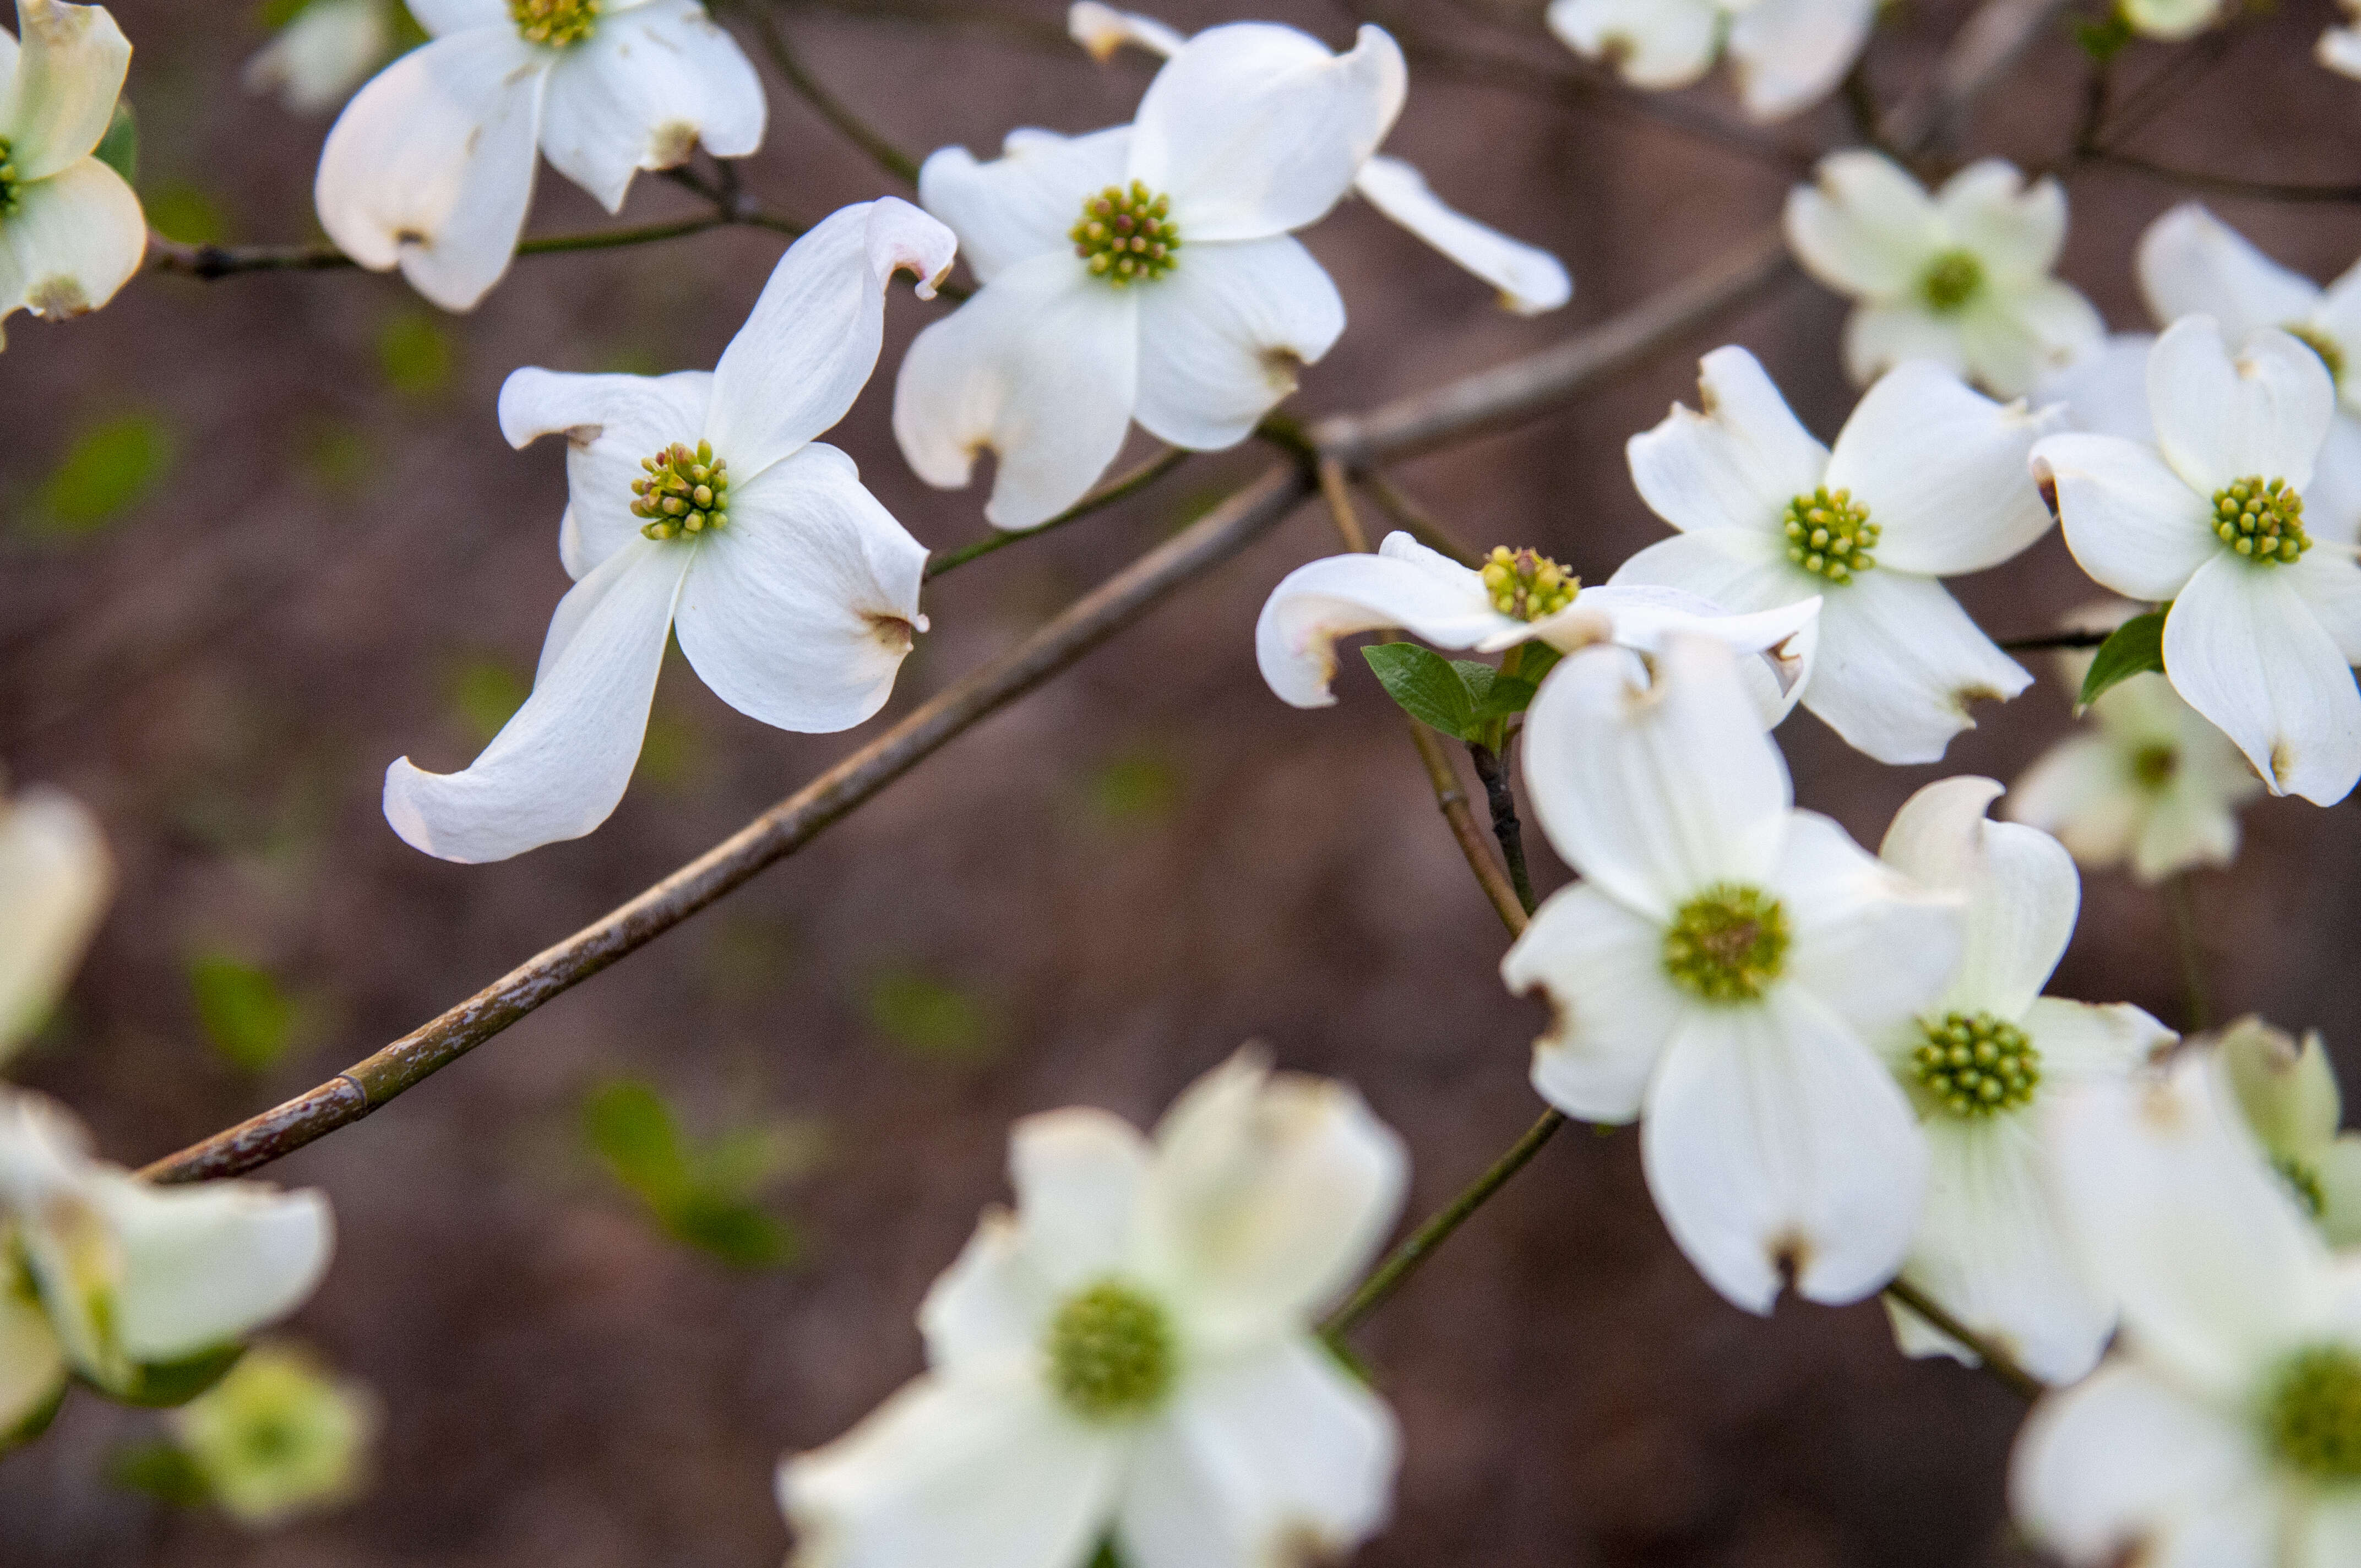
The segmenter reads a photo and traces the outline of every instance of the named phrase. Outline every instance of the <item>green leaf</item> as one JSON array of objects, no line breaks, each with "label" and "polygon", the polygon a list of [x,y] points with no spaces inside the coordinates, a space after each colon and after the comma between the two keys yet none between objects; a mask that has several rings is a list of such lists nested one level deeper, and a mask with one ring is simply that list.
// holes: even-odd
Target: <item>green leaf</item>
[{"label": "green leaf", "polygon": [[211,952],[190,960],[186,972],[200,1023],[208,1037],[226,1059],[248,1072],[261,1072],[279,1062],[294,1040],[300,1014],[297,1004],[283,992],[270,972],[225,954]]},{"label": "green leaf", "polygon": [[1537,689],[1534,682],[1521,675],[1504,675],[1491,666],[1472,661],[1452,661],[1452,665],[1466,687],[1477,725],[1484,728],[1526,709]]},{"label": "green leaf", "polygon": [[107,128],[92,155],[113,170],[128,184],[136,184],[139,137],[135,113],[128,100],[119,98]]},{"label": "green leaf", "polygon": [[[1381,684],[1397,704],[1422,723],[1461,740],[1479,740],[1484,726],[1461,666],[1414,642],[1394,642],[1366,645],[1361,652]],[[1484,667],[1487,679],[1493,674]]]},{"label": "green leaf", "polygon": [[584,1104],[585,1131],[589,1143],[621,1183],[660,1212],[678,1203],[690,1188],[688,1160],[675,1118],[657,1091],[645,1081],[627,1080],[609,1083],[594,1091]]},{"label": "green leaf", "polygon": [[40,490],[28,525],[33,531],[56,535],[78,535],[93,532],[135,508],[153,491],[172,463],[175,444],[169,429],[154,415],[131,412],[89,427],[73,443]]},{"label": "green leaf", "polygon": [[868,990],[867,1009],[872,1025],[887,1039],[917,1054],[940,1058],[966,1058],[983,1055],[992,1047],[996,1032],[992,1013],[980,1000],[954,987],[911,969],[895,967],[874,977]]},{"label": "green leaf", "polygon": [[217,200],[204,189],[188,181],[170,181],[142,193],[142,203],[149,226],[169,240],[190,245],[220,244],[229,236],[229,223]]},{"label": "green leaf", "polygon": [[2114,631],[2099,648],[2085,676],[2078,699],[2078,707],[2087,707],[2109,688],[2137,674],[2165,671],[2161,642],[2167,615],[2170,605],[2133,618]]},{"label": "green leaf", "polygon": [[118,1489],[144,1494],[171,1506],[186,1508],[201,1507],[210,1501],[213,1490],[202,1471],[185,1451],[163,1441],[119,1447],[109,1457],[106,1467],[108,1482]]},{"label": "green leaf", "polygon": [[699,1148],[685,1135],[675,1115],[652,1084],[626,1079],[601,1087],[584,1102],[586,1136],[620,1182],[637,1195],[666,1234],[738,1268],[775,1268],[795,1261],[803,1248],[795,1227],[752,1201],[763,1186],[791,1169],[809,1168],[818,1146],[809,1130],[786,1123],[734,1129]]},{"label": "green leaf", "polygon": [[441,390],[451,378],[455,355],[450,336],[437,321],[422,311],[406,311],[388,323],[379,332],[378,347],[380,368],[390,387],[407,397],[424,399]]},{"label": "green leaf", "polygon": [[800,1236],[787,1223],[749,1201],[728,1201],[712,1193],[693,1192],[663,1217],[666,1230],[679,1241],[706,1252],[730,1266],[744,1269],[777,1268],[794,1261],[802,1250]]},{"label": "green leaf", "polygon": [[132,1381],[123,1387],[107,1387],[102,1391],[120,1402],[148,1408],[173,1408],[186,1403],[217,1385],[246,1354],[246,1345],[233,1342],[173,1362],[145,1364],[135,1366]]}]

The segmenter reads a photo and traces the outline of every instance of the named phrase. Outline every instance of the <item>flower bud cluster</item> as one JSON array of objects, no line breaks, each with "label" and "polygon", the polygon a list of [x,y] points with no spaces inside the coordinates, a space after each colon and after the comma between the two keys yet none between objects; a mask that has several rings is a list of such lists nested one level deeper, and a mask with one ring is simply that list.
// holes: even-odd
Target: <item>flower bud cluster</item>
[{"label": "flower bud cluster", "polygon": [[2040,1056],[2023,1028],[1991,1014],[1953,1013],[1921,1025],[1927,1040],[1914,1051],[1912,1059],[1922,1085],[1952,1114],[1964,1117],[1987,1115],[2029,1104],[2041,1080]]},{"label": "flower bud cluster", "polygon": [[1082,216],[1070,232],[1076,256],[1084,259],[1091,272],[1120,286],[1161,277],[1174,266],[1180,237],[1170,217],[1170,197],[1150,192],[1143,182],[1134,180],[1128,189],[1113,184],[1085,201]]},{"label": "flower bud cluster", "polygon": [[2297,561],[2312,544],[2303,526],[2303,499],[2281,478],[2263,479],[2258,477],[2242,479],[2215,493],[2213,526],[2218,537],[2240,554],[2262,563],[2282,563]]},{"label": "flower bud cluster", "polygon": [[727,499],[729,484],[726,462],[716,458],[709,442],[701,441],[694,451],[679,442],[641,463],[648,477],[632,481],[631,491],[640,498],[631,504],[632,514],[651,520],[641,528],[643,535],[653,540],[667,540],[683,535],[696,536],[709,529],[719,530],[728,525]]},{"label": "flower bud cluster", "polygon": [[1495,609],[1504,615],[1528,622],[1541,620],[1571,607],[1579,590],[1581,580],[1553,560],[1529,549],[1512,551],[1503,545],[1493,548],[1479,574]]},{"label": "flower bud cluster", "polygon": [[521,35],[526,41],[554,49],[566,49],[587,38],[595,27],[600,9],[599,0],[509,0],[509,12]]}]

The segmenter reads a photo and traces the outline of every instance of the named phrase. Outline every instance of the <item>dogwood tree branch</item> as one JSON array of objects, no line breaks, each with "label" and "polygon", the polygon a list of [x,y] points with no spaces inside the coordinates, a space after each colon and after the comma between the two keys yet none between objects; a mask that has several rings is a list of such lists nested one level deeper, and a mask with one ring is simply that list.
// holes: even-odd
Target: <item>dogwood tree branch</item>
[{"label": "dogwood tree branch", "polygon": [[[185,244],[150,234],[147,267],[152,272],[181,274],[207,280],[256,272],[340,270],[358,267],[355,259],[334,246],[235,246]],[[748,203],[737,210],[720,211],[691,218],[590,233],[528,237],[519,244],[516,254],[521,257],[627,247],[684,237],[730,227],[755,227],[790,236],[801,235],[806,225]]]},{"label": "dogwood tree branch", "polygon": [[1500,751],[1478,743],[1470,743],[1467,750],[1486,793],[1493,833],[1499,846],[1515,894],[1523,911],[1530,916],[1537,905],[1521,843],[1521,828],[1517,814],[1509,762],[1509,742],[1505,741]]},{"label": "dogwood tree branch", "polygon": [[1982,1368],[2029,1402],[2047,1391],[2047,1385],[2025,1370],[2009,1354],[1966,1327],[1954,1315],[1905,1279],[1898,1277],[1887,1286],[1883,1294],[1974,1354]]},{"label": "dogwood tree branch", "polygon": [[772,64],[811,108],[890,176],[915,189],[919,172],[918,162],[873,128],[825,87],[803,63],[768,8],[759,4],[732,4],[729,8],[746,17]]},{"label": "dogwood tree branch", "polygon": [[923,580],[930,581],[958,567],[1024,540],[1037,538],[1068,523],[1085,518],[1141,490],[1181,465],[1192,455],[1185,449],[1170,448],[1104,485],[1066,510],[1032,528],[1021,531],[1001,531],[966,546],[931,553],[924,569]]}]

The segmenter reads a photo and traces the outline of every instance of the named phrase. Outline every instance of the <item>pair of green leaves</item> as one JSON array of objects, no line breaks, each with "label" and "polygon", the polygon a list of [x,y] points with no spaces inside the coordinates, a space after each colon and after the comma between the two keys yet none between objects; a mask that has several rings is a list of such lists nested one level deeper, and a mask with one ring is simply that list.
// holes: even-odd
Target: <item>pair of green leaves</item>
[{"label": "pair of green leaves", "polygon": [[2098,649],[2084,679],[2078,698],[2078,706],[2086,709],[2101,694],[2137,674],[2166,671],[2161,644],[2166,619],[2171,607],[2169,602],[2155,610],[2132,618],[2110,634]]},{"label": "pair of green leaves", "polygon": [[666,1234],[737,1268],[773,1269],[793,1262],[803,1245],[795,1229],[758,1202],[763,1189],[813,1164],[817,1152],[812,1130],[792,1124],[768,1123],[736,1128],[709,1140],[692,1140],[655,1088],[642,1081],[628,1080],[609,1083],[590,1095],[584,1109],[586,1137],[616,1179],[638,1197]]},{"label": "pair of green leaves", "polygon": [[1413,718],[1455,739],[1499,751],[1508,720],[1529,707],[1541,679],[1561,656],[1545,643],[1528,642],[1512,651],[1513,674],[1476,661],[1449,660],[1415,642],[1387,642],[1365,646],[1363,655],[1389,696]]}]

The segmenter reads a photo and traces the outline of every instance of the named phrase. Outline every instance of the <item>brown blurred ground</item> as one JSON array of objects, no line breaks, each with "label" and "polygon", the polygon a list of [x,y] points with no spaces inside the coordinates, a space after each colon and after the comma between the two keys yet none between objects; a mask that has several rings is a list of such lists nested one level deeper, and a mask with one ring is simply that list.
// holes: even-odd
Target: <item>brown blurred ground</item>
[{"label": "brown blurred ground", "polygon": [[[343,1235],[333,1277],[292,1330],[378,1387],[390,1414],[375,1489],[361,1506],[267,1538],[155,1507],[104,1485],[104,1455],[150,1420],[81,1398],[41,1446],[0,1464],[0,1562],[18,1565],[736,1565],[776,1563],[787,1541],[767,1489],[779,1453],[835,1436],[918,1365],[912,1310],[1001,1185],[1005,1124],[1021,1113],[1087,1101],[1148,1119],[1179,1086],[1251,1036],[1292,1066],[1352,1078],[1413,1146],[1418,1211],[1455,1190],[1531,1119],[1523,1062],[1538,1016],[1495,979],[1502,938],[1440,827],[1393,710],[1351,669],[1336,710],[1301,715],[1270,699],[1253,671],[1248,632],[1268,586],[1332,540],[1310,510],[1062,681],[984,727],[731,902],[528,1020],[439,1079],[274,1172],[333,1193]],[[738,325],[779,245],[737,234],[613,255],[527,259],[475,316],[448,322],[455,372],[426,396],[387,388],[378,340],[418,303],[395,281],[359,276],[138,280],[105,313],[64,330],[16,320],[0,369],[0,506],[20,520],[75,432],[143,411],[176,434],[178,457],[157,495],[116,527],[70,542],[0,531],[0,750],[14,778],[59,782],[97,806],[123,859],[124,890],[60,1026],[23,1075],[89,1117],[108,1152],[136,1165],[302,1088],[411,1026],[687,859],[865,738],[785,736],[727,710],[675,662],[656,701],[664,753],[598,835],[488,869],[441,865],[397,842],[376,806],[388,759],[456,766],[475,749],[452,687],[486,660],[527,673],[564,579],[552,545],[564,488],[555,452],[509,453],[491,407],[510,368],[707,366]],[[1363,1345],[1411,1435],[1397,1521],[1365,1563],[1798,1567],[2012,1562],[2001,1496],[2014,1400],[1966,1371],[1902,1361],[1875,1307],[1745,1317],[1714,1297],[1669,1244],[1645,1197],[1633,1136],[1565,1135],[1367,1331]],[[1312,234],[1355,319],[1300,400],[1312,411],[1371,401],[1546,344],[1680,276],[1776,214],[1785,172],[1661,127],[1458,82],[1419,63],[1395,141],[1451,200],[1565,257],[1581,288],[1569,312],[1528,323],[1367,211],[1345,211]],[[1694,354],[1724,340],[1755,347],[1824,435],[1842,420],[1837,301],[1796,284],[1763,308],[1532,427],[1414,465],[1403,481],[1470,539],[1538,544],[1595,580],[1661,532],[1630,492],[1621,443],[1690,389]],[[824,1124],[830,1157],[780,1198],[811,1243],[801,1271],[736,1274],[658,1235],[583,1149],[582,1093],[618,1073],[655,1080],[700,1129],[777,1114]],[[904,145],[992,147],[1012,124],[1080,130],[1126,118],[1143,78],[1005,34],[811,11],[790,24],[822,74]],[[121,0],[148,186],[202,187],[241,240],[302,237],[321,132],[232,87],[255,32],[208,6]],[[2202,884],[2219,1004],[2361,1039],[2346,961],[2356,904],[2352,812],[2274,802],[2251,813],[2246,858]],[[2329,6],[2305,0],[2250,35],[2139,144],[2154,157],[2288,180],[2351,179],[2361,92],[2305,58]],[[942,583],[895,713],[1012,640],[1263,460],[1252,452],[1207,458],[1129,508]],[[1943,769],[1880,769],[1800,715],[1783,733],[1802,796],[1872,842],[1908,791],[1946,771],[2013,775],[2069,718],[2048,683],[1958,742]],[[2179,1014],[2169,940],[2152,895],[2095,877],[2059,989]],[[268,966],[308,1009],[302,1047],[258,1079],[227,1067],[198,1028],[184,969],[214,949]],[[899,297],[883,374],[839,435],[881,497],[930,545],[980,536],[977,494],[931,494],[907,476],[885,428],[891,366],[928,310]],[[2131,327],[2130,244],[2173,194],[2148,179],[2078,177],[2068,276]],[[773,131],[749,182],[806,216],[885,187],[775,84]],[[2057,38],[1977,119],[1974,143],[2036,162],[2063,145],[2080,93],[2077,57]],[[914,973],[955,989],[984,1018],[991,1048],[956,1059],[895,1045],[872,1014],[879,977]],[[2091,592],[2055,540],[1960,591],[1996,635],[2036,630]],[[2215,205],[2288,262],[2326,278],[2361,251],[2352,209]],[[1570,70],[1520,0],[1482,16],[1428,0],[1409,27]],[[1964,5],[1916,0],[1875,66],[1888,94],[1915,80]],[[580,193],[544,173],[535,226],[551,233],[599,221]],[[1806,148],[1843,136],[1833,106],[1775,134]],[[1351,19],[1309,3],[1280,13],[1340,43]],[[631,214],[652,218],[686,200],[648,180]],[[1189,26],[1247,13],[1188,6]]]}]

